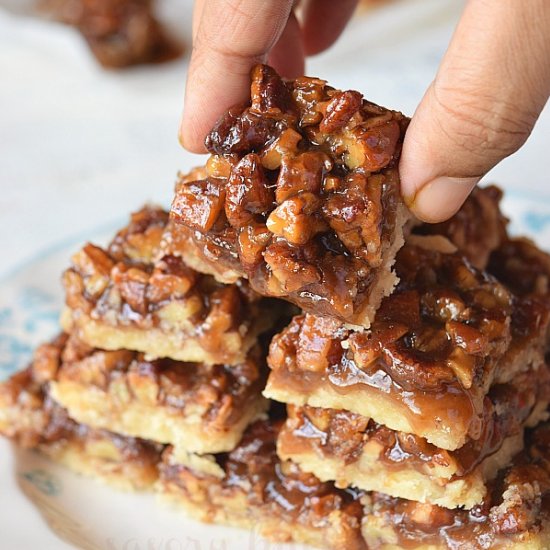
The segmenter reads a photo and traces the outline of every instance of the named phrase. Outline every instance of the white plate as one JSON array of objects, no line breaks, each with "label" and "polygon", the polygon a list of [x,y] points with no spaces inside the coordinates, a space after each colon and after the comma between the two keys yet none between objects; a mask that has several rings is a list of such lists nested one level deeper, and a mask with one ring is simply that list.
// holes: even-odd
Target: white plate
[{"label": "white plate", "polygon": [[[185,518],[181,512],[167,509],[157,503],[152,495],[123,494],[75,475],[33,453],[20,451],[0,439],[0,548],[8,550],[81,548],[99,550],[270,550],[297,547],[269,544],[253,534],[235,529],[203,525]],[[22,267],[3,280],[0,292],[0,380],[28,364],[33,349],[38,343],[55,335],[58,330],[57,318],[62,302],[60,274],[67,265],[70,256],[86,238],[82,236],[76,236],[68,242],[62,243]],[[550,199],[544,196],[524,197],[523,193],[511,191],[504,202],[504,209],[513,221],[512,229],[515,234],[526,234],[536,239],[541,246],[550,248]],[[103,243],[114,230],[113,226],[107,231],[103,229],[96,242]]]}]

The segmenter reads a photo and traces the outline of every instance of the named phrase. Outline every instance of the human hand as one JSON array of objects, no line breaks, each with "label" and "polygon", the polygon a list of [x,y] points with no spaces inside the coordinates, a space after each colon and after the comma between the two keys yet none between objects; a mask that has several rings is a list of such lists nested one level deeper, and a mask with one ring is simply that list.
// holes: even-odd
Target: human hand
[{"label": "human hand", "polygon": [[[433,222],[442,221],[455,213],[480,179],[501,160],[517,150],[527,139],[550,93],[550,4],[547,0],[469,0],[436,77],[416,110],[406,136],[400,163],[402,192],[410,206],[419,218]],[[194,152],[204,152],[204,138],[219,116],[231,106],[243,102],[249,94],[249,71],[255,63],[269,61],[280,73],[290,78],[304,73],[304,55],[319,52],[331,45],[343,30],[356,5],[356,0],[341,0],[336,11],[332,0],[309,0],[303,4],[304,14],[301,28],[292,10],[293,1],[288,0],[197,0],[193,26],[194,47],[188,78],[185,107],[180,134],[183,145]]]}]

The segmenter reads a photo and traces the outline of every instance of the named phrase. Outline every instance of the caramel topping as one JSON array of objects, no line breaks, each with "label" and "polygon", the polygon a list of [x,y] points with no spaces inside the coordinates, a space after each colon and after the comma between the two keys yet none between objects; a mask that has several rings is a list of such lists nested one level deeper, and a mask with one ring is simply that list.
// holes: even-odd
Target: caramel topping
[{"label": "caramel topping", "polygon": [[[346,386],[361,382],[387,392],[380,383],[387,385],[386,376],[402,393],[415,392],[466,394],[484,393],[491,370],[507,349],[510,341],[510,320],[512,309],[512,298],[509,292],[494,279],[475,270],[458,255],[432,252],[408,245],[398,255],[396,270],[401,279],[396,291],[383,301],[370,332],[350,332],[336,322],[310,315],[296,317],[290,326],[274,339],[270,349],[269,363],[272,369],[305,370],[321,374],[334,385]],[[464,406],[469,407],[469,398]]]}]

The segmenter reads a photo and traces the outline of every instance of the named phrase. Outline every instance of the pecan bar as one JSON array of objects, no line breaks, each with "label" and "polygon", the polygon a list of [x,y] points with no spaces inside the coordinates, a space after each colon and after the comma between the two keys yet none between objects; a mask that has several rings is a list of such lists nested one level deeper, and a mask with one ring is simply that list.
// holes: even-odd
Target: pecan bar
[{"label": "pecan bar", "polygon": [[63,280],[66,292],[66,310],[62,317],[62,326],[67,333],[75,333],[80,340],[91,346],[109,350],[127,349],[145,353],[150,357],[169,357],[176,360],[198,362],[208,364],[240,364],[245,362],[248,351],[254,346],[260,333],[271,327],[278,316],[281,308],[267,299],[261,299],[242,281],[234,285],[222,285],[211,276],[199,274],[185,264],[180,257],[163,255],[159,248],[168,215],[160,209],[147,207],[132,216],[129,226],[119,232],[107,249],[89,244],[74,256],[72,266],[64,273]]},{"label": "pecan bar", "polygon": [[[545,332],[549,322],[548,309],[540,303],[515,297],[505,286],[486,273],[478,271],[458,253],[449,254],[408,245],[399,252],[396,269],[401,280],[396,291],[383,302],[370,332],[354,332],[333,320],[311,315],[300,315],[272,341],[268,362],[272,370],[265,393],[267,397],[287,403],[348,410],[369,418],[394,430],[414,434],[445,450],[455,450],[465,443],[467,437],[477,440],[482,430],[483,402],[492,384],[510,381],[519,371],[535,372],[543,363],[546,340]],[[517,359],[530,356],[533,362],[527,363]]]},{"label": "pecan bar", "polygon": [[396,550],[404,548],[418,550],[453,550],[457,549],[482,550],[490,548],[544,550],[550,548],[550,431],[550,423],[545,423],[528,434],[524,451],[516,456],[512,464],[493,481],[483,502],[470,510],[451,510],[432,505],[399,499],[375,493],[365,498],[365,515],[363,523],[363,534],[371,550]]},{"label": "pecan bar", "polygon": [[47,354],[56,355],[56,346],[62,346],[66,336],[61,336],[55,345],[41,351],[32,365],[0,385],[0,434],[12,439],[24,448],[36,449],[56,461],[81,474],[92,477],[126,490],[150,489],[158,478],[157,466],[164,446],[131,437],[126,437],[104,430],[97,430],[77,423],[69,417],[66,411],[51,399],[47,390],[47,381],[44,377],[49,368]]},{"label": "pecan bar", "polygon": [[389,495],[451,508],[461,507],[469,509],[482,501],[486,494],[487,484],[501,468],[507,466],[515,454],[522,450],[524,427],[534,425],[546,418],[546,409],[550,400],[550,370],[544,369],[540,376],[535,377],[530,373],[522,373],[514,383],[494,386],[484,404],[484,417],[482,433],[477,440],[468,439],[465,445],[455,451],[442,450],[415,435],[397,432],[359,415],[341,410],[288,406],[288,418],[278,438],[278,454],[283,459],[293,460],[304,471],[312,473],[324,481],[335,481],[338,487],[354,486],[364,490],[381,492]]},{"label": "pecan bar", "polygon": [[255,423],[247,430],[240,445],[229,454],[215,456],[222,475],[206,475],[172,460],[170,450],[165,451],[160,469],[160,478],[157,488],[163,496],[183,507],[194,517],[203,521],[226,524],[255,530],[258,534],[274,541],[302,543],[322,548],[354,550],[367,550],[360,531],[362,508],[359,498],[360,493],[352,490],[337,490],[332,483],[322,483],[312,475],[301,472],[298,467],[290,462],[280,462],[275,451],[277,434],[280,428],[280,422],[267,420]]},{"label": "pecan bar", "polygon": [[170,359],[148,360],[140,353],[125,350],[105,351],[88,347],[71,336],[62,346],[57,342],[39,347],[35,354],[35,367],[49,383],[49,394],[76,422],[95,428],[176,446],[182,453],[214,453],[228,451],[235,447],[247,426],[265,414],[267,403],[260,393],[265,381],[265,364],[259,349],[253,351],[245,363],[231,366],[219,365],[208,366],[200,364],[178,362]]},{"label": "pecan bar", "polygon": [[284,298],[309,312],[335,317],[346,323],[368,327],[383,296],[388,295],[397,282],[392,269],[396,252],[403,245],[403,227],[410,216],[400,196],[397,166],[402,142],[408,119],[401,114],[365,101],[359,92],[334,90],[324,80],[304,77],[284,82],[270,67],[259,65],[252,70],[251,97],[248,106],[230,109],[219,121],[206,139],[206,146],[211,154],[203,174],[198,171],[180,179],[171,210],[173,237],[169,238],[169,253],[191,257],[194,268],[214,275],[224,282],[233,282],[239,277],[247,277],[253,289],[262,295]]},{"label": "pecan bar", "polygon": [[154,15],[152,0],[43,0],[42,5],[43,9],[62,22],[77,27],[100,64],[106,68],[121,68],[133,65],[165,61],[177,57],[182,50],[172,41]]}]

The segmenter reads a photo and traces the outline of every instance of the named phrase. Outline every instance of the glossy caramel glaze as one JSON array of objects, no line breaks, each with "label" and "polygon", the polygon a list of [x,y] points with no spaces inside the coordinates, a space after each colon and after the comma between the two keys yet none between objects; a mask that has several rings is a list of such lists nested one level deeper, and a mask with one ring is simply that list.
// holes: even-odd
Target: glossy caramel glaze
[{"label": "glossy caramel glaze", "polygon": [[276,455],[276,440],[282,421],[269,420],[257,422],[247,429],[239,446],[231,453],[215,456],[225,475],[222,479],[211,479],[192,472],[186,466],[171,464],[170,453],[166,453],[164,462],[161,466],[161,481],[175,484],[192,498],[200,499],[197,493],[199,485],[210,491],[209,503],[214,507],[219,506],[222,499],[244,497],[249,510],[248,515],[259,519],[266,517],[275,518],[282,523],[320,529],[327,527],[331,513],[338,512],[344,525],[341,542],[349,544],[348,548],[355,550],[366,549],[358,529],[363,512],[360,500],[361,492],[336,489],[332,483],[322,483],[315,476],[301,472],[298,467],[289,462],[281,462]]}]

